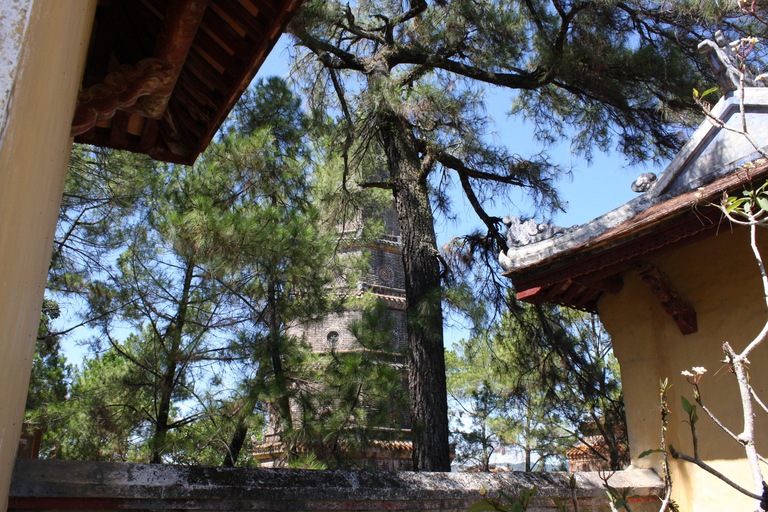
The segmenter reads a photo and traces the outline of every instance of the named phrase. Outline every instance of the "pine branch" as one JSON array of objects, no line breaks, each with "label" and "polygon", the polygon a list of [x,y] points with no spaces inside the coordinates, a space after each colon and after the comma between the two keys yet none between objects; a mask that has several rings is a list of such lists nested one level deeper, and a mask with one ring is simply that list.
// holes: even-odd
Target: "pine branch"
[{"label": "pine branch", "polygon": [[338,47],[311,35],[307,31],[303,30],[293,34],[297,37],[302,45],[309,49],[321,62],[325,66],[332,69],[347,69],[362,72],[367,71],[363,61],[352,54],[343,50]]}]

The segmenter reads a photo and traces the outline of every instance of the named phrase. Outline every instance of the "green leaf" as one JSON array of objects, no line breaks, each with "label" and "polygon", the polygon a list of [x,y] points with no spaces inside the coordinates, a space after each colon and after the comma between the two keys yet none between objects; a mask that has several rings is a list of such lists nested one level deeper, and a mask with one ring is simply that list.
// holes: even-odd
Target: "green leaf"
[{"label": "green leaf", "polygon": [[643,452],[637,457],[639,458],[643,458],[650,455],[654,453],[664,453],[664,450],[660,449],[651,449]]},{"label": "green leaf", "polygon": [[713,87],[709,89],[707,89],[702,95],[701,93],[701,98],[703,98],[710,94],[715,92],[718,91],[718,87]]},{"label": "green leaf", "polygon": [[471,506],[467,509],[467,512],[473,512],[494,511],[504,510],[499,508],[494,505],[486,500],[477,503]]},{"label": "green leaf", "polygon": [[741,207],[747,200],[746,198],[740,198],[738,199],[734,197],[729,197],[726,201],[726,213],[729,213],[736,209]]},{"label": "green leaf", "polygon": [[556,507],[559,512],[565,512],[566,508],[566,504],[563,501],[556,497],[553,497],[552,499]]},{"label": "green leaf", "polygon": [[693,408],[692,404],[688,401],[686,397],[681,395],[682,406],[686,413],[689,415],[693,412]]},{"label": "green leaf", "polygon": [[618,498],[614,504],[614,505],[617,509],[620,508],[625,507],[626,503],[627,503],[625,499],[623,498]]},{"label": "green leaf", "polygon": [[767,211],[768,211],[768,198],[764,195],[759,195],[756,197],[756,201],[758,205],[762,210]]},{"label": "green leaf", "polygon": [[700,95],[699,91],[695,88],[693,88],[693,97],[695,98],[699,98],[700,96]]}]

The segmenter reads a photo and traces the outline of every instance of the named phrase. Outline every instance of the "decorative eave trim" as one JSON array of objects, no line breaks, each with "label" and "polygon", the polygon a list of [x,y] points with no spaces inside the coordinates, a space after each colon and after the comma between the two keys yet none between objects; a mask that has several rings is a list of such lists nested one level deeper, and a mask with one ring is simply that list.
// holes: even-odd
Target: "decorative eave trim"
[{"label": "decorative eave trim", "polygon": [[73,137],[84,133],[96,126],[99,120],[111,119],[118,109],[124,109],[134,106],[140,98],[155,93],[174,81],[171,66],[157,58],[148,58],[140,61],[134,66],[126,64],[122,65],[115,71],[107,75],[103,83],[96,84],[84,90],[79,94],[76,108],[72,124],[71,133]]},{"label": "decorative eave trim", "polygon": [[648,259],[655,258],[677,247],[714,235],[719,225],[720,211],[714,208],[709,208],[704,212],[671,221],[665,225],[649,229],[628,240],[624,240],[608,247],[604,246],[583,254],[562,266],[522,279],[517,280],[512,276],[518,299],[534,303],[550,302],[596,313],[597,300],[605,292],[616,294],[621,291],[620,278],[618,274],[631,268],[632,264],[639,259]]},{"label": "decorative eave trim", "polygon": [[96,126],[97,121],[111,119],[118,109],[133,111],[151,119],[160,120],[165,112],[168,102],[188,55],[208,4],[208,0],[171,0],[165,12],[165,18],[161,29],[158,34],[153,57],[141,60],[134,65],[124,64],[116,71],[108,74],[102,83],[91,86],[80,93],[72,125],[71,136],[76,136],[84,133]]}]

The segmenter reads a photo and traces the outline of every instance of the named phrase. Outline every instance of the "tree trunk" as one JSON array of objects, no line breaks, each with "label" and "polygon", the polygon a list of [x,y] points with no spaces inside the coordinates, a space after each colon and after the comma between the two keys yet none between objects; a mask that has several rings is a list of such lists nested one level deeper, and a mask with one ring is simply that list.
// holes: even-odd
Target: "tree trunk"
[{"label": "tree trunk", "polygon": [[174,322],[170,324],[166,330],[165,337],[170,338],[171,345],[166,354],[166,366],[159,394],[160,398],[156,418],[155,431],[151,442],[152,450],[152,463],[161,463],[167,434],[170,429],[169,420],[172,396],[176,383],[177,376],[176,372],[179,361],[179,354],[181,347],[183,332],[186,321],[195,266],[193,260],[188,260],[182,292]]},{"label": "tree trunk", "polygon": [[[379,116],[379,131],[387,159],[390,177],[394,187],[394,195],[402,243],[406,296],[408,301],[407,326],[409,349],[409,380],[414,448],[413,457],[414,471],[450,471],[449,437],[441,296],[441,273],[426,175],[421,173],[421,163],[415,140],[406,122],[387,104],[382,104]],[[388,71],[379,70],[370,74],[372,81],[387,77]]]},{"label": "tree trunk", "polygon": [[245,412],[243,412],[239,419],[231,440],[227,447],[222,464],[223,467],[234,467],[247,437],[248,427],[245,420]]},{"label": "tree trunk", "polygon": [[280,394],[277,400],[281,418],[281,434],[292,429],[291,407],[286,373],[282,361],[282,353],[280,343],[280,334],[281,323],[278,317],[277,307],[278,297],[278,285],[271,278],[268,283],[268,295],[267,299],[269,350],[276,385]]}]

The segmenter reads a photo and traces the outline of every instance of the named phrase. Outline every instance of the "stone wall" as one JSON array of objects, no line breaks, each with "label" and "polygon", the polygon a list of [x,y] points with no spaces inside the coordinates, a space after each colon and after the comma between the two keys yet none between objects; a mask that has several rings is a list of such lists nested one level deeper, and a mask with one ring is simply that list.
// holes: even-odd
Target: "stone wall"
[{"label": "stone wall", "polygon": [[[330,352],[332,348],[340,352],[359,350],[360,346],[353,335],[348,329],[350,323],[362,320],[362,313],[358,310],[347,310],[342,312],[331,314],[309,325],[292,328],[291,333],[297,336],[303,336],[304,341],[309,344],[314,352]],[[404,351],[407,346],[406,326],[405,312],[393,309],[389,309],[388,313],[393,321],[393,339],[394,343],[392,349],[396,352]]]},{"label": "stone wall", "polygon": [[[194,467],[97,462],[24,460],[18,459],[13,475],[9,511],[86,509],[113,510],[205,510],[214,511],[237,510],[280,511],[376,511],[393,510],[407,512],[436,510],[458,512],[502,489],[513,497],[522,489],[537,486],[538,493],[529,512],[556,510],[551,497],[568,497],[570,493],[568,473],[440,473],[328,471]],[[652,470],[633,470],[616,473],[610,480],[611,485],[620,489],[631,489],[633,511],[659,510],[656,495],[661,493],[661,481]],[[581,512],[610,510],[601,481],[596,473],[576,473],[577,493]]]}]

